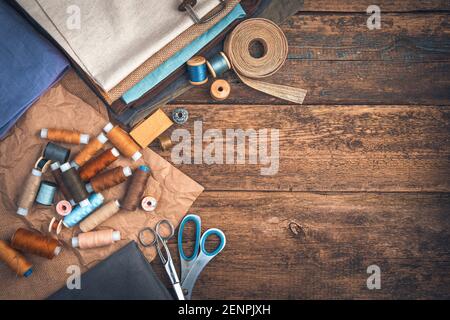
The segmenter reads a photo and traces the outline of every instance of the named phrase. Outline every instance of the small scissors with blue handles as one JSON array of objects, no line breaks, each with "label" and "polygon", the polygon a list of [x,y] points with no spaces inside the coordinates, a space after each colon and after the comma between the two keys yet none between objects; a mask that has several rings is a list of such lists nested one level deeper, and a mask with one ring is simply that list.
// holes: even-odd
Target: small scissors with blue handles
[{"label": "small scissors with blue handles", "polygon": [[[191,299],[192,292],[197,279],[202,271],[209,262],[211,260],[223,250],[226,244],[226,239],[225,235],[221,230],[213,228],[207,230],[201,236],[201,219],[199,216],[192,214],[188,214],[182,221],[178,233],[178,247],[180,255],[181,265],[181,286],[187,299]],[[191,256],[186,256],[183,249],[183,233],[185,225],[189,222],[193,222],[195,225],[195,236],[194,249]],[[207,251],[206,246],[206,241],[211,235],[216,235],[219,239],[220,242],[216,249],[211,252]]]}]

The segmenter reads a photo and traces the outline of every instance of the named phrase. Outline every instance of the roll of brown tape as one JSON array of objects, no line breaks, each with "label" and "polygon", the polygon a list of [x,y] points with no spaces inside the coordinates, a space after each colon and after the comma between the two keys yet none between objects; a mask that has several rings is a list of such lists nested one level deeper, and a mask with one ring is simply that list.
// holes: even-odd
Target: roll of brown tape
[{"label": "roll of brown tape", "polygon": [[[288,49],[288,43],[283,31],[276,24],[271,21],[266,19],[257,18],[255,19],[249,19],[239,24],[228,36],[224,45],[224,50],[234,70],[242,81],[248,86],[260,91],[279,98],[296,103],[302,104],[306,95],[306,90],[298,88],[264,82],[257,80],[268,77],[278,72],[287,59]],[[250,47],[255,43],[259,43],[263,49],[262,57],[253,57],[250,51]]]}]

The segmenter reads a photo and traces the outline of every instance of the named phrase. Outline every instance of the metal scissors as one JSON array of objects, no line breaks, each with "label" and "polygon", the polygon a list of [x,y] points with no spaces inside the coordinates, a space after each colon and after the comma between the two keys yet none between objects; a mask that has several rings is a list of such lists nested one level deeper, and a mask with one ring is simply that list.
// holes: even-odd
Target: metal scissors
[{"label": "metal scissors", "polygon": [[[178,234],[178,247],[180,255],[181,265],[181,286],[187,299],[191,299],[192,293],[195,283],[203,269],[209,262],[211,260],[223,250],[226,244],[226,239],[225,235],[221,230],[213,228],[206,231],[201,236],[201,218],[198,216],[193,214],[189,214],[181,222]],[[183,249],[183,233],[185,225],[189,222],[193,222],[195,225],[195,240],[192,256],[186,256]],[[215,235],[219,238],[220,244],[211,252],[207,251],[206,246],[206,241],[211,235]]]},{"label": "metal scissors", "polygon": [[[167,241],[174,235],[174,228],[172,224],[167,220],[161,220],[156,224],[155,229],[149,227],[142,229],[139,233],[139,241],[144,247],[148,247],[155,246],[159,256],[163,264],[168,275],[177,297],[180,300],[186,300],[182,290],[178,276],[169,249],[167,245]],[[161,225],[166,225],[169,230],[170,235],[164,236],[161,233]],[[145,233],[149,233],[153,236],[153,240],[150,242],[145,241]],[[161,246],[163,247],[165,252],[162,251]]]}]

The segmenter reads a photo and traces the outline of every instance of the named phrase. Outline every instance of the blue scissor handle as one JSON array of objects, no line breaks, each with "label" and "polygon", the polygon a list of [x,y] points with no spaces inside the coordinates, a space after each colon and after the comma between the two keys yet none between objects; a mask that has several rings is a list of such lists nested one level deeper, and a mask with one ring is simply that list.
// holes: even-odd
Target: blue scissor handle
[{"label": "blue scissor handle", "polygon": [[[201,219],[199,216],[192,214],[188,214],[190,215],[185,216],[180,225],[178,235],[178,247],[180,254],[181,259],[188,261],[191,261],[197,258],[199,252],[199,248],[201,229]],[[195,226],[195,240],[194,244],[195,246],[193,252],[191,256],[186,256],[183,249],[182,242],[184,228],[186,223],[191,221],[194,222]]]},{"label": "blue scissor handle", "polygon": [[[225,246],[226,242],[226,238],[225,235],[220,229],[212,228],[213,229],[208,229],[202,236],[200,242],[200,246],[202,253],[209,257],[213,257],[215,256],[222,251]],[[210,252],[207,251],[206,246],[206,241],[211,235],[215,235],[219,237],[220,242],[219,244],[214,251]]]}]

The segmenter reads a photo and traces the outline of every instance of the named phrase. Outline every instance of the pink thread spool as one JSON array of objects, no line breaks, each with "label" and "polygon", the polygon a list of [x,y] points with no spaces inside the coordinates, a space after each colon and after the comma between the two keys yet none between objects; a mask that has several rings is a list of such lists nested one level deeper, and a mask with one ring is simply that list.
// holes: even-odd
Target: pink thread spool
[{"label": "pink thread spool", "polygon": [[142,199],[141,205],[143,210],[147,212],[150,212],[155,210],[157,206],[157,201],[155,198],[148,196]]},{"label": "pink thread spool", "polygon": [[67,216],[72,210],[72,206],[70,202],[65,200],[64,200],[57,202],[56,209],[57,213],[62,216]]}]

